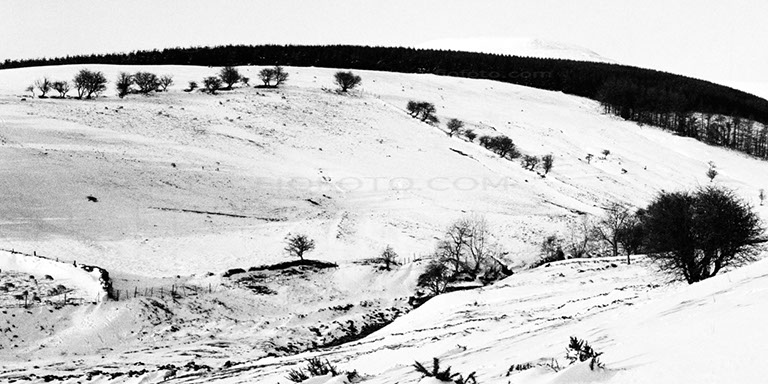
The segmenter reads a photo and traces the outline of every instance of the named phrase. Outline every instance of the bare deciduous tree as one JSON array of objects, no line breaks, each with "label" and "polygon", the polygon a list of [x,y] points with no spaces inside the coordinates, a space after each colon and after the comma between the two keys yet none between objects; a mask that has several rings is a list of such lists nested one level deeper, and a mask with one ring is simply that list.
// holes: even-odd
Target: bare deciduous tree
[{"label": "bare deciduous tree", "polygon": [[122,98],[130,92],[130,88],[133,83],[133,77],[129,74],[125,72],[120,72],[115,84],[119,97]]},{"label": "bare deciduous tree", "polygon": [[460,133],[461,129],[464,127],[464,122],[458,119],[454,118],[452,118],[447,122],[446,126],[448,130],[448,135],[449,137]]},{"label": "bare deciduous tree", "polygon": [[381,252],[380,258],[381,262],[385,265],[385,270],[391,270],[391,265],[398,265],[397,259],[398,255],[391,246],[387,245],[385,249]]},{"label": "bare deciduous tree", "polygon": [[173,79],[173,75],[167,74],[162,76],[161,76],[159,80],[159,84],[162,89],[163,92],[167,92],[167,88],[174,83]]},{"label": "bare deciduous tree", "polygon": [[47,92],[49,92],[51,88],[51,81],[46,77],[42,78],[44,79],[35,80],[34,85],[41,93],[39,97],[43,98],[46,97]]},{"label": "bare deciduous tree", "polygon": [[289,253],[289,255],[293,256],[298,257],[302,260],[304,259],[304,254],[314,249],[315,247],[315,241],[302,234],[298,234],[287,238],[286,243],[285,251]]},{"label": "bare deciduous tree", "polygon": [[58,92],[60,97],[65,99],[66,95],[70,90],[70,85],[68,81],[56,81],[52,83],[52,88]]},{"label": "bare deciduous tree", "polygon": [[552,154],[549,154],[542,156],[542,166],[545,175],[549,173],[551,170],[553,166],[554,160],[554,158]]},{"label": "bare deciduous tree", "polygon": [[133,75],[133,81],[139,89],[137,91],[145,95],[157,90],[160,85],[160,81],[156,74],[148,72],[138,72]]},{"label": "bare deciduous tree", "polygon": [[334,78],[335,83],[339,86],[341,92],[345,92],[356,87],[360,84],[362,80],[360,76],[354,75],[351,71],[343,72],[345,71],[340,71],[335,73]]},{"label": "bare deciduous tree", "polygon": [[230,66],[226,66],[221,69],[219,77],[223,83],[227,85],[226,89],[232,89],[233,85],[240,81],[241,75],[237,69],[237,68]]},{"label": "bare deciduous tree", "polygon": [[[610,203],[605,209],[605,215],[595,224],[593,231],[598,238],[611,246],[613,256],[617,256],[620,242],[621,231],[625,228],[632,215],[627,207],[619,203]],[[631,262],[628,256],[628,264]]]}]

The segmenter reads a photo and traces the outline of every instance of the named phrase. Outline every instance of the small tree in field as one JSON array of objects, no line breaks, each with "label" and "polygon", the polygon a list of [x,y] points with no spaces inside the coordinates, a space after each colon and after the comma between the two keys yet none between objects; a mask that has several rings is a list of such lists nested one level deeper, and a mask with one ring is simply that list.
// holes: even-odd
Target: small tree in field
[{"label": "small tree in field", "polygon": [[274,82],[275,76],[275,70],[272,68],[263,68],[259,73],[259,77],[260,79],[263,83],[264,87],[271,87],[272,85],[271,84],[273,80]]},{"label": "small tree in field", "polygon": [[167,88],[174,83],[172,75],[167,74],[160,77],[159,82],[160,87],[161,87],[163,92],[167,92]]},{"label": "small tree in field", "polygon": [[[619,238],[622,230],[626,226],[632,215],[627,207],[618,203],[611,203],[605,209],[605,214],[597,223],[594,227],[594,232],[599,239],[611,246],[612,252],[612,256],[617,256],[620,242]],[[628,264],[630,263],[629,257],[627,258]]]},{"label": "small tree in field", "polygon": [[160,85],[160,81],[156,74],[147,72],[138,72],[133,75],[133,82],[139,87],[138,92],[146,95],[152,92],[157,90]]},{"label": "small tree in field", "polygon": [[386,266],[384,268],[387,270],[391,270],[391,265],[398,265],[397,260],[398,256],[391,246],[387,245],[387,246],[382,252],[380,258],[381,262]]},{"label": "small tree in field", "polygon": [[339,86],[341,92],[345,92],[356,87],[360,84],[362,80],[360,76],[354,75],[351,71],[343,72],[345,71],[340,71],[335,73],[334,78],[335,83]]},{"label": "small tree in field", "polygon": [[305,235],[300,234],[289,237],[286,241],[286,245],[285,250],[287,252],[292,256],[299,257],[300,261],[304,259],[304,254],[314,249],[315,248],[315,244],[314,240],[310,239]]},{"label": "small tree in field", "polygon": [[466,138],[472,143],[477,136],[477,135],[472,129],[466,129],[463,133]]},{"label": "small tree in field", "polygon": [[529,155],[524,155],[522,161],[522,165],[524,169],[526,169],[530,171],[534,171],[540,160],[537,156]]},{"label": "small tree in field", "polygon": [[440,260],[432,260],[427,266],[422,274],[418,277],[417,284],[420,287],[426,288],[434,295],[438,295],[444,292],[447,287],[451,274],[446,266]]},{"label": "small tree in field", "polygon": [[56,81],[52,83],[52,88],[58,92],[60,97],[65,99],[66,95],[70,90],[70,85],[68,81]]},{"label": "small tree in field", "polygon": [[464,122],[458,119],[454,118],[452,118],[447,122],[446,126],[448,130],[448,136],[451,137],[460,133],[461,130],[464,126]]},{"label": "small tree in field", "polygon": [[106,86],[107,80],[103,73],[99,71],[92,71],[85,69],[81,69],[72,81],[78,93],[78,98],[85,98],[89,99],[98,94],[106,90]]},{"label": "small tree in field", "polygon": [[763,233],[759,217],[747,203],[737,197],[732,191],[719,187],[712,186],[701,188],[694,193],[683,192],[663,193],[657,196],[647,209],[643,219],[643,224],[647,234],[647,245],[650,251],[649,256],[659,263],[662,270],[670,272],[683,278],[690,284],[712,277],[726,267],[740,265],[755,259],[756,244],[762,241],[761,237]]},{"label": "small tree in field", "polygon": [[714,178],[718,175],[718,171],[716,170],[716,166],[714,162],[711,161],[708,163],[709,167],[705,175],[709,178],[710,182],[713,182]]},{"label": "small tree in field", "polygon": [[554,158],[552,154],[549,154],[542,156],[542,166],[545,175],[549,173],[551,170],[553,166],[554,160]]},{"label": "small tree in field", "polygon": [[227,85],[226,89],[232,89],[232,86],[238,82],[239,82],[242,76],[236,68],[231,66],[226,66],[221,69],[219,77],[222,83]]},{"label": "small tree in field", "polygon": [[130,92],[130,88],[133,83],[133,78],[129,73],[121,72],[118,76],[115,84],[119,97],[122,98]]},{"label": "small tree in field", "polygon": [[44,79],[36,80],[34,84],[37,89],[41,91],[40,98],[45,98],[48,91],[49,92],[51,88],[51,81],[46,77],[42,78]]},{"label": "small tree in field", "polygon": [[278,87],[284,83],[288,80],[289,74],[285,72],[282,66],[275,66],[274,69],[274,73],[275,87]]},{"label": "small tree in field", "polygon": [[188,88],[184,90],[187,92],[191,92],[198,88],[198,83],[194,81],[189,81],[188,84]]},{"label": "small tree in field", "polygon": [[205,89],[211,94],[216,94],[216,91],[220,89],[222,84],[221,78],[213,76],[210,76],[205,78],[203,82],[204,84]]}]

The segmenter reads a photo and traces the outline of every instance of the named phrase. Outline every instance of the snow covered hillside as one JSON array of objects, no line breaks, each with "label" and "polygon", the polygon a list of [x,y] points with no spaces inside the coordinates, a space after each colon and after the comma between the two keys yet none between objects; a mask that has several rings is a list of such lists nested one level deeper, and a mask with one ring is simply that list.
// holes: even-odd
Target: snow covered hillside
[{"label": "snow covered hillside", "polygon": [[[437,357],[463,374],[477,370],[479,383],[633,382],[697,380],[703,382],[750,382],[764,373],[751,355],[736,349],[751,339],[764,344],[757,319],[764,309],[765,261],[690,287],[671,284],[641,257],[632,266],[613,258],[572,260],[524,272],[519,267],[537,258],[542,239],[552,234],[568,235],[568,227],[618,201],[642,208],[661,190],[691,189],[710,182],[705,173],[712,161],[720,172],[714,182],[732,188],[764,217],[768,211],[759,204],[758,191],[768,185],[766,162],[602,114],[597,102],[563,94],[484,80],[362,71],[363,88],[346,96],[331,91],[334,68],[287,68],[291,78],[278,89],[237,88],[214,95],[181,91],[191,81],[218,74],[219,68],[176,66],[129,67],[92,65],[13,69],[0,72],[0,247],[108,269],[117,290],[152,292],[147,297],[75,307],[6,308],[0,318],[0,381],[20,380],[77,382],[86,376],[97,382],[246,382],[283,383],[288,370],[319,354],[345,370],[356,369],[373,383],[414,383],[421,380],[409,364]],[[517,273],[491,287],[437,297],[407,315],[407,299],[424,264],[415,260],[430,253],[450,222],[472,214],[484,216]],[[116,98],[113,83],[103,97],[93,100],[31,98],[25,90],[35,79],[69,80],[82,67],[103,71],[111,83],[120,71],[175,75],[168,93]],[[554,156],[554,168],[545,177],[495,155],[463,137],[449,137],[443,129],[412,119],[404,109],[409,100],[433,102],[442,121],[458,117],[479,135],[509,135],[524,154]],[[579,336],[604,353],[605,371],[596,373],[574,366],[555,374],[541,367],[505,376],[510,365],[561,359],[569,336]],[[223,271],[285,261],[284,238],[301,232],[318,244],[308,257],[338,263],[338,268],[257,270],[225,277]],[[406,264],[390,272],[360,262],[375,257],[390,244]],[[360,340],[337,345],[398,317],[393,323]],[[180,295],[166,293],[180,285],[204,288]],[[239,67],[256,84],[259,67]],[[669,368],[682,355],[690,366]]]},{"label": "snow covered hillside", "polygon": [[[707,161],[714,161],[720,172],[717,182],[736,188],[743,197],[756,202],[758,190],[768,184],[763,162],[601,114],[595,101],[497,82],[442,77],[358,71],[365,83],[358,96],[340,96],[320,89],[331,86],[332,69],[290,68],[291,81],[279,90],[238,89],[215,96],[180,92],[187,82],[217,73],[215,68],[183,67],[148,67],[153,72],[175,74],[176,84],[169,93],[118,99],[110,88],[109,97],[93,101],[19,98],[27,84],[46,75],[54,79],[71,78],[79,66],[9,70],[0,72],[1,113],[0,162],[4,200],[0,205],[6,247],[99,265],[111,270],[159,276],[198,273],[284,260],[281,241],[289,233],[304,232],[317,241],[316,259],[349,260],[375,256],[387,243],[409,258],[429,251],[447,223],[471,212],[486,215],[514,261],[529,260],[545,235],[560,231],[581,212],[599,215],[604,204],[618,200],[642,207],[658,191],[693,187],[706,183]],[[504,134],[512,138],[525,154],[554,154],[554,169],[545,179],[466,141],[409,117],[403,108],[410,99],[435,102],[440,119],[460,118],[479,134]],[[104,71],[111,80],[120,70],[135,71],[136,67],[89,66]],[[253,80],[259,68],[244,68]],[[585,159],[588,153],[596,158],[589,164]]]}]

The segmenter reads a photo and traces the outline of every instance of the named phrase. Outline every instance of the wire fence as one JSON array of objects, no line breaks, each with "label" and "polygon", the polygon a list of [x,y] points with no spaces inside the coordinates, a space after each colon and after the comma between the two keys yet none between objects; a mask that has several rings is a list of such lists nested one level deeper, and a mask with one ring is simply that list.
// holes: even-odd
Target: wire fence
[{"label": "wire fence", "polygon": [[193,297],[214,293],[221,289],[220,285],[209,284],[206,286],[187,284],[174,284],[170,286],[146,287],[133,286],[133,288],[123,289],[113,289],[113,300],[118,301],[123,301],[141,297],[178,300]]}]

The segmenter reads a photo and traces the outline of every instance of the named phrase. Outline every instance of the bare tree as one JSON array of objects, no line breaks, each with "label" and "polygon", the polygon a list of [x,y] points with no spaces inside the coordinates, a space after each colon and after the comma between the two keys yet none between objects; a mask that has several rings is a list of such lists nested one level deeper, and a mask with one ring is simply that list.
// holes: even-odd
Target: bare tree
[{"label": "bare tree", "polygon": [[293,256],[298,257],[302,260],[304,259],[304,254],[314,249],[315,247],[315,241],[302,234],[298,234],[287,238],[286,243],[285,251],[289,253],[289,255]]},{"label": "bare tree", "polygon": [[265,88],[266,87],[271,87],[272,80],[273,82],[275,78],[275,70],[272,68],[263,68],[259,73],[259,77],[262,82],[263,82]]},{"label": "bare tree", "polygon": [[477,135],[472,129],[465,129],[463,133],[466,138],[471,142],[473,142]]},{"label": "bare tree", "polygon": [[[627,207],[619,203],[614,202],[608,205],[605,209],[605,215],[598,221],[594,227],[594,232],[598,238],[611,246],[613,256],[617,256],[620,242],[621,231],[625,228],[632,215]],[[631,262],[628,256],[628,264]]]},{"label": "bare tree", "polygon": [[334,78],[335,83],[340,87],[340,92],[345,92],[356,87],[360,84],[362,80],[360,76],[354,75],[351,71],[343,72],[345,71],[340,71],[335,73]]},{"label": "bare tree", "polygon": [[382,263],[384,263],[386,270],[391,270],[391,265],[398,265],[397,259],[398,255],[391,246],[387,245],[385,249],[381,252],[380,259]]},{"label": "bare tree", "polygon": [[485,264],[488,259],[495,259],[498,253],[496,244],[493,241],[488,225],[487,220],[483,217],[477,216],[469,219],[470,231],[468,238],[465,241],[468,256],[465,263],[475,277],[480,271],[481,267]]},{"label": "bare tree", "polygon": [[275,66],[274,69],[275,78],[274,76],[275,83],[275,87],[278,87],[284,83],[288,80],[289,74],[285,72],[282,66]]},{"label": "bare tree", "polygon": [[433,295],[438,295],[444,292],[447,287],[451,275],[444,263],[436,259],[429,262],[425,270],[418,278],[417,282],[418,286],[428,289]]},{"label": "bare tree", "polygon": [[522,164],[523,168],[532,171],[534,171],[540,160],[537,156],[529,155],[524,155],[522,160]]},{"label": "bare tree", "polygon": [[758,195],[760,202],[760,206],[763,206],[766,195],[765,194],[765,190],[761,188],[760,190],[759,188],[759,195]]},{"label": "bare tree", "polygon": [[446,126],[448,130],[448,136],[450,137],[456,134],[459,134],[461,130],[464,126],[464,122],[458,119],[454,118],[452,118],[447,122]]},{"label": "bare tree", "polygon": [[549,154],[542,156],[542,166],[545,176],[552,169],[554,161],[554,158],[552,154]]},{"label": "bare tree", "polygon": [[52,88],[58,92],[60,97],[65,99],[66,95],[70,90],[70,85],[68,81],[56,81],[52,83]]},{"label": "bare tree", "polygon": [[137,86],[139,92],[145,95],[157,90],[160,85],[160,81],[156,74],[148,72],[138,72],[133,75],[133,81]]},{"label": "bare tree", "polygon": [[48,77],[44,77],[43,79],[35,80],[34,85],[41,93],[39,97],[42,98],[46,97],[47,92],[49,92],[51,88],[51,82]]},{"label": "bare tree", "polygon": [[241,79],[241,75],[238,70],[234,67],[230,66],[224,66],[221,70],[219,75],[222,83],[227,84],[227,89],[232,89],[232,86],[237,83]]},{"label": "bare tree", "polygon": [[472,222],[468,219],[459,219],[451,224],[448,228],[443,239],[438,243],[437,252],[440,257],[440,260],[453,266],[453,273],[458,274],[462,272],[466,266],[465,262],[466,248],[470,237],[472,233]]},{"label": "bare tree", "polygon": [[98,94],[106,90],[106,86],[107,80],[103,73],[99,71],[92,71],[85,69],[81,69],[72,81],[78,93],[78,98],[85,97],[89,99]]},{"label": "bare tree", "polygon": [[205,78],[203,82],[204,84],[205,89],[211,94],[215,94],[217,90],[221,89],[222,82],[220,78],[214,76],[210,76]]},{"label": "bare tree", "polygon": [[173,75],[167,74],[162,76],[161,76],[159,80],[159,84],[162,89],[163,92],[167,92],[167,88],[174,83],[173,79]]},{"label": "bare tree", "polygon": [[572,222],[568,227],[568,238],[566,242],[566,249],[570,254],[572,258],[582,258],[587,256],[592,250],[593,244],[593,240],[591,224],[588,215],[584,215],[576,222]]},{"label": "bare tree", "polygon": [[122,98],[130,92],[130,88],[133,83],[133,76],[125,72],[120,72],[115,84],[119,97]]}]

